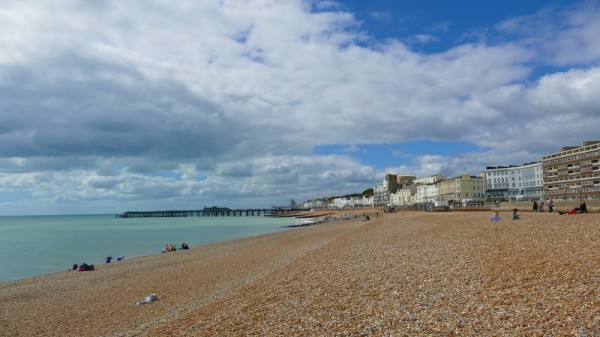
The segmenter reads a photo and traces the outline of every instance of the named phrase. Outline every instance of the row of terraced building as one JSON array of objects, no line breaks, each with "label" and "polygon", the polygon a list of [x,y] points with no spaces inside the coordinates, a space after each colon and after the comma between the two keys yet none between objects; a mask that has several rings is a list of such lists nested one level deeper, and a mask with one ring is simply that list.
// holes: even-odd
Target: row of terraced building
[{"label": "row of terraced building", "polygon": [[449,178],[438,175],[418,179],[414,176],[386,174],[382,184],[375,186],[372,204],[376,206],[386,205],[395,206],[413,205],[420,203],[433,203],[437,205],[444,205],[460,202],[475,202],[487,200],[530,200],[551,199],[562,200],[585,199],[600,199],[600,141],[586,141],[579,147],[563,147],[559,152],[543,156],[541,161],[527,163],[520,165],[496,166],[488,166],[479,176],[465,175]]}]

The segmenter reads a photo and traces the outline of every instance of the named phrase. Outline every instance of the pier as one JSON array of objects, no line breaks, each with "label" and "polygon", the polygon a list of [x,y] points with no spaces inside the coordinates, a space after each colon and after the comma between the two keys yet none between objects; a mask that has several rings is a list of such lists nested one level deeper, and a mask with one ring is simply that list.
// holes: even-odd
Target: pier
[{"label": "pier", "polygon": [[116,215],[117,218],[142,218],[165,217],[191,217],[226,216],[280,216],[291,212],[290,210],[280,209],[235,209],[212,207],[206,208],[199,210],[174,210],[152,211],[127,211],[121,214]]}]

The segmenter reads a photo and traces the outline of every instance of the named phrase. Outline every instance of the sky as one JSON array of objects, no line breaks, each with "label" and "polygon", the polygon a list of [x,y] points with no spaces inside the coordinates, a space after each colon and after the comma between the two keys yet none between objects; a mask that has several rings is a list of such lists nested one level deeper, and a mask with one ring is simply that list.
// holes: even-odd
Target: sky
[{"label": "sky", "polygon": [[382,182],[386,173],[425,176],[441,173],[449,177],[465,174],[478,175],[485,167],[535,162],[565,146],[600,139],[600,1],[489,0],[423,1],[406,0],[354,1],[266,0],[174,1],[60,0],[19,1],[5,0],[0,5],[0,215],[109,214],[140,210],[195,209],[216,205],[233,208],[265,208],[329,196],[359,193]]}]

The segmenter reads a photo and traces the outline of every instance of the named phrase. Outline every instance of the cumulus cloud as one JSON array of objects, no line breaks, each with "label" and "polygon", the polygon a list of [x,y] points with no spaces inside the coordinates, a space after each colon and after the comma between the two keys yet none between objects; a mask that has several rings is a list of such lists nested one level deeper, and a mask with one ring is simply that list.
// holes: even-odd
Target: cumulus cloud
[{"label": "cumulus cloud", "polygon": [[370,13],[369,11],[369,16],[374,19],[380,21],[388,22],[389,21],[392,19],[392,15],[388,12],[382,11],[371,11]]},{"label": "cumulus cloud", "polygon": [[409,43],[418,43],[422,44],[439,41],[438,40],[440,39],[435,36],[427,34],[419,34],[411,36],[407,39],[408,44]]},{"label": "cumulus cloud", "polygon": [[564,11],[557,11],[551,7],[542,9],[537,13],[527,16],[511,18],[499,23],[496,28],[503,34],[511,34],[518,37],[521,44],[527,45],[539,53],[539,61],[561,66],[599,65],[600,53],[600,37],[597,33],[600,29],[600,4],[596,1],[585,1],[576,4]]},{"label": "cumulus cloud", "polygon": [[[267,0],[175,3],[155,0],[141,4],[116,1],[91,2],[65,1],[29,3],[8,0],[0,9],[0,179],[3,191],[15,193],[24,209],[44,200],[58,209],[69,202],[94,211],[127,208],[147,209],[222,204],[234,206],[269,206],[290,200],[361,191],[379,182],[385,172],[356,161],[348,151],[341,155],[314,155],[315,146],[344,143],[351,150],[358,144],[400,143],[417,139],[465,141],[491,150],[482,154],[447,157],[427,155],[415,158],[414,166],[401,167],[405,174],[475,173],[487,164],[505,164],[507,160],[527,162],[564,144],[597,137],[599,73],[598,6],[574,7],[554,24],[547,14],[510,19],[494,29],[519,36],[514,41],[466,43],[436,54],[418,53],[399,40],[373,41],[360,28],[360,21],[336,2],[280,1]],[[557,68],[538,78],[531,78],[538,65],[575,65],[571,68]],[[14,209],[17,197],[0,199],[0,210]],[[544,31],[524,30],[532,21]],[[420,36],[420,42],[434,41],[432,36]],[[551,49],[550,59],[539,60]]]}]

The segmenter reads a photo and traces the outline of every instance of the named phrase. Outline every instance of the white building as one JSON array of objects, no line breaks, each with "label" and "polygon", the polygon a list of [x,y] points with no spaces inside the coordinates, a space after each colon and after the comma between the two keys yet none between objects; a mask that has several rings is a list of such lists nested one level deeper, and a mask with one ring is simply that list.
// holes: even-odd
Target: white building
[{"label": "white building", "polygon": [[387,185],[385,184],[381,184],[374,187],[374,191],[373,204],[375,206],[387,205],[389,202],[389,189]]},{"label": "white building", "polygon": [[502,198],[512,200],[543,199],[543,171],[541,162],[534,163],[528,163],[521,165],[516,165],[492,167],[487,167],[482,173],[486,186],[486,198],[497,199]]},{"label": "white building", "polygon": [[316,199],[312,200],[309,200],[302,203],[301,208],[306,209],[316,209],[327,208],[328,206],[326,201],[322,199]]},{"label": "white building", "polygon": [[367,197],[368,196],[363,196],[362,199],[362,206],[365,207],[372,207],[374,206],[373,201],[374,203],[374,199],[373,196]]},{"label": "white building", "polygon": [[413,199],[413,203],[435,203],[435,199],[439,196],[439,190],[438,192],[437,182],[443,179],[444,177],[438,174],[414,180],[414,183],[416,187],[416,191]]},{"label": "white building", "polygon": [[412,186],[407,186],[403,187],[394,193],[390,194],[390,204],[395,207],[407,206],[412,204],[412,197],[416,190],[415,185],[410,185]]},{"label": "white building", "polygon": [[328,207],[333,208],[347,208],[362,207],[363,205],[363,198],[362,196],[360,197],[344,197],[334,198]]}]

